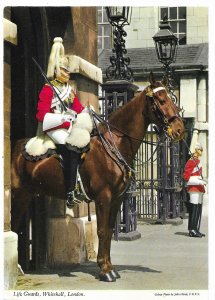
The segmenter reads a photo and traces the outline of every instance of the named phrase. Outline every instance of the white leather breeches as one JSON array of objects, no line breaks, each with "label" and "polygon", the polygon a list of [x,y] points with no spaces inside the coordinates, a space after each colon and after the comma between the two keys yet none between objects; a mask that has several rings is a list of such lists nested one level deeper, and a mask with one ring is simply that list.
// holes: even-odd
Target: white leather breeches
[{"label": "white leather breeches", "polygon": [[190,198],[190,203],[195,204],[203,204],[203,193],[199,192],[189,192]]}]

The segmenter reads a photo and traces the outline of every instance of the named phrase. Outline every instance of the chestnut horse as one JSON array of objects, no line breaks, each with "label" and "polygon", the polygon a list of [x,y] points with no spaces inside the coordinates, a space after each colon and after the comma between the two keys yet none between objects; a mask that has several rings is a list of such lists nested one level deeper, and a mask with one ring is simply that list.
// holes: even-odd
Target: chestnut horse
[{"label": "chestnut horse", "polygon": [[[131,166],[132,162],[145,135],[147,128],[150,123],[154,123],[160,128],[166,131],[170,138],[176,142],[183,138],[185,129],[182,120],[178,114],[179,110],[173,102],[168,94],[163,82],[157,82],[151,75],[150,80],[150,85],[131,100],[112,114],[108,121],[111,131],[103,124],[97,125],[101,134],[91,138],[90,149],[87,153],[79,169],[86,194],[95,201],[97,221],[97,231],[99,242],[97,259],[97,263],[100,268],[99,279],[103,281],[112,282],[120,277],[118,273],[114,268],[111,262],[110,252],[112,235],[116,217],[122,201],[122,194],[126,187],[129,179],[129,165]],[[17,142],[13,151],[12,164],[12,196],[13,206],[18,206],[20,201],[23,201],[22,208],[26,206],[24,193],[42,193],[60,198],[65,198],[65,192],[63,174],[59,161],[55,157],[51,157],[35,162],[28,161],[22,156],[21,151],[23,140]],[[120,163],[116,153],[123,155],[124,163]],[[112,144],[115,152],[106,146]],[[11,221],[17,224],[20,222],[16,219]]]}]

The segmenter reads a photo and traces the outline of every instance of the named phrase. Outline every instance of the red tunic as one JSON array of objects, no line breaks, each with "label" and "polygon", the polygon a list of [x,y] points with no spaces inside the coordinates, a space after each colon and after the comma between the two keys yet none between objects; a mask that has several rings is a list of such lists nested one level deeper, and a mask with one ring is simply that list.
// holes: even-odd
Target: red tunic
[{"label": "red tunic", "polygon": [[[188,160],[185,166],[185,171],[184,169],[183,177],[186,182],[188,182],[191,176],[201,176],[202,174],[202,167],[199,159],[195,158],[195,162],[194,159],[192,159]],[[188,185],[187,188],[188,192],[200,192],[204,193],[205,191],[204,185],[203,184],[201,185]]]},{"label": "red tunic", "polygon": [[[53,109],[52,111],[51,106],[53,95],[54,93],[52,88],[48,85],[45,85],[42,89],[39,95],[39,99],[37,108],[37,112],[36,117],[39,122],[43,122],[44,116],[45,118],[46,113],[53,113]],[[80,102],[77,96],[75,95],[73,102],[69,108],[77,112],[78,114],[81,113],[84,108]],[[70,126],[70,122],[64,122],[64,123],[58,126],[51,129],[52,130],[63,128],[68,129]]]}]

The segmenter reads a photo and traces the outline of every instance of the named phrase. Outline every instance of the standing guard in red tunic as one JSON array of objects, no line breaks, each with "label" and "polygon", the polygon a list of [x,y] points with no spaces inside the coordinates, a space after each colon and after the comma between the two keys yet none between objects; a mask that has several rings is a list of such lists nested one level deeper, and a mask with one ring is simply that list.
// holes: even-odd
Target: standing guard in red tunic
[{"label": "standing guard in red tunic", "polygon": [[92,130],[92,122],[89,115],[85,110],[72,87],[69,83],[70,77],[69,62],[69,58],[64,55],[63,39],[57,36],[52,47],[48,66],[47,77],[50,81],[51,84],[45,84],[40,93],[39,98],[36,117],[38,121],[42,123],[42,129],[54,142],[58,152],[61,156],[63,160],[63,167],[67,197],[67,206],[71,208],[74,204],[76,190],[75,189],[76,183],[77,169],[80,162],[80,157],[81,149],[86,148],[90,141],[90,133]]},{"label": "standing guard in red tunic", "polygon": [[202,174],[202,166],[199,158],[202,154],[203,149],[200,143],[197,143],[195,147],[195,151],[192,157],[187,161],[183,175],[183,177],[187,184],[187,190],[190,196],[190,207],[188,224],[189,236],[192,237],[198,237],[200,238],[206,235],[199,231],[200,227],[203,199],[203,195],[205,192],[205,187],[206,183],[203,179]]}]

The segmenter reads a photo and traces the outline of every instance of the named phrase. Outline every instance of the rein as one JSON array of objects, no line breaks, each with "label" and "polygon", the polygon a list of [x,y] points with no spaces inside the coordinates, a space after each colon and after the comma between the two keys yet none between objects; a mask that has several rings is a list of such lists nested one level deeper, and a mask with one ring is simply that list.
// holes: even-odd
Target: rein
[{"label": "rein", "polygon": [[[109,129],[110,127],[115,129],[123,135],[121,136],[126,136],[131,139],[139,141],[143,143],[152,145],[156,145],[158,143],[145,141],[142,139],[140,139],[129,135],[118,128],[112,124],[111,124],[107,121],[103,119],[96,113],[92,110],[91,111],[92,116],[96,119],[101,123],[105,124]],[[120,135],[115,134],[118,136]],[[97,126],[96,127],[97,129]]]},{"label": "rein", "polygon": [[[112,133],[110,129],[109,123],[100,118],[95,112],[91,110],[91,112],[94,118],[93,117],[94,124],[97,130],[99,136],[104,148],[110,157],[110,154],[108,150],[109,149],[116,157],[116,159],[114,159],[111,155],[111,157],[119,167],[119,165],[124,165],[129,171],[129,178],[131,175],[131,173],[136,173],[136,171],[132,168],[129,165],[119,151],[113,139]],[[107,126],[108,130],[108,132],[110,135],[112,143],[112,146],[111,144],[103,135],[99,130],[99,129],[96,123],[95,118],[98,120],[102,120]]]},{"label": "rein", "polygon": [[[121,167],[122,166],[126,167],[128,171],[128,178],[126,179],[124,175],[123,179],[125,183],[125,186],[123,190],[118,197],[120,197],[129,189],[132,178],[132,172],[135,176],[136,171],[132,168],[129,165],[123,157],[119,151],[112,137],[112,133],[110,129],[109,124],[110,123],[106,122],[108,129],[108,131],[111,137],[112,143],[113,145],[107,140],[99,130],[95,120],[95,116],[94,115],[93,121],[98,133],[103,146],[105,150],[112,160],[118,165],[122,172],[123,175],[123,171]],[[98,118],[98,116],[95,112],[91,110],[92,115],[95,114]],[[113,157],[108,150],[109,150],[114,154],[116,158]],[[100,119],[104,121],[104,120],[99,117],[99,119],[97,118],[98,121]]]},{"label": "rein", "polygon": [[[118,149],[112,137],[112,132],[109,127],[111,127],[115,129],[124,135],[132,139],[137,140],[143,143],[152,145],[156,145],[156,147],[151,156],[145,161],[140,163],[142,164],[146,164],[150,162],[154,154],[157,152],[158,148],[163,141],[163,134],[158,142],[151,142],[145,141],[142,139],[135,138],[125,133],[107,121],[103,119],[96,113],[91,109],[90,108],[91,115],[92,113],[94,123],[101,141],[106,151],[110,156],[108,149],[116,156],[117,160],[115,159],[111,156],[112,159],[119,165],[125,165],[131,174],[132,173],[136,174],[136,171],[128,165],[126,161],[121,154]],[[108,141],[99,130],[98,126],[97,125],[95,119],[104,124],[107,126],[109,134],[110,134],[113,146]],[[165,131],[164,133],[167,138]],[[136,160],[135,157],[134,160]]]}]

